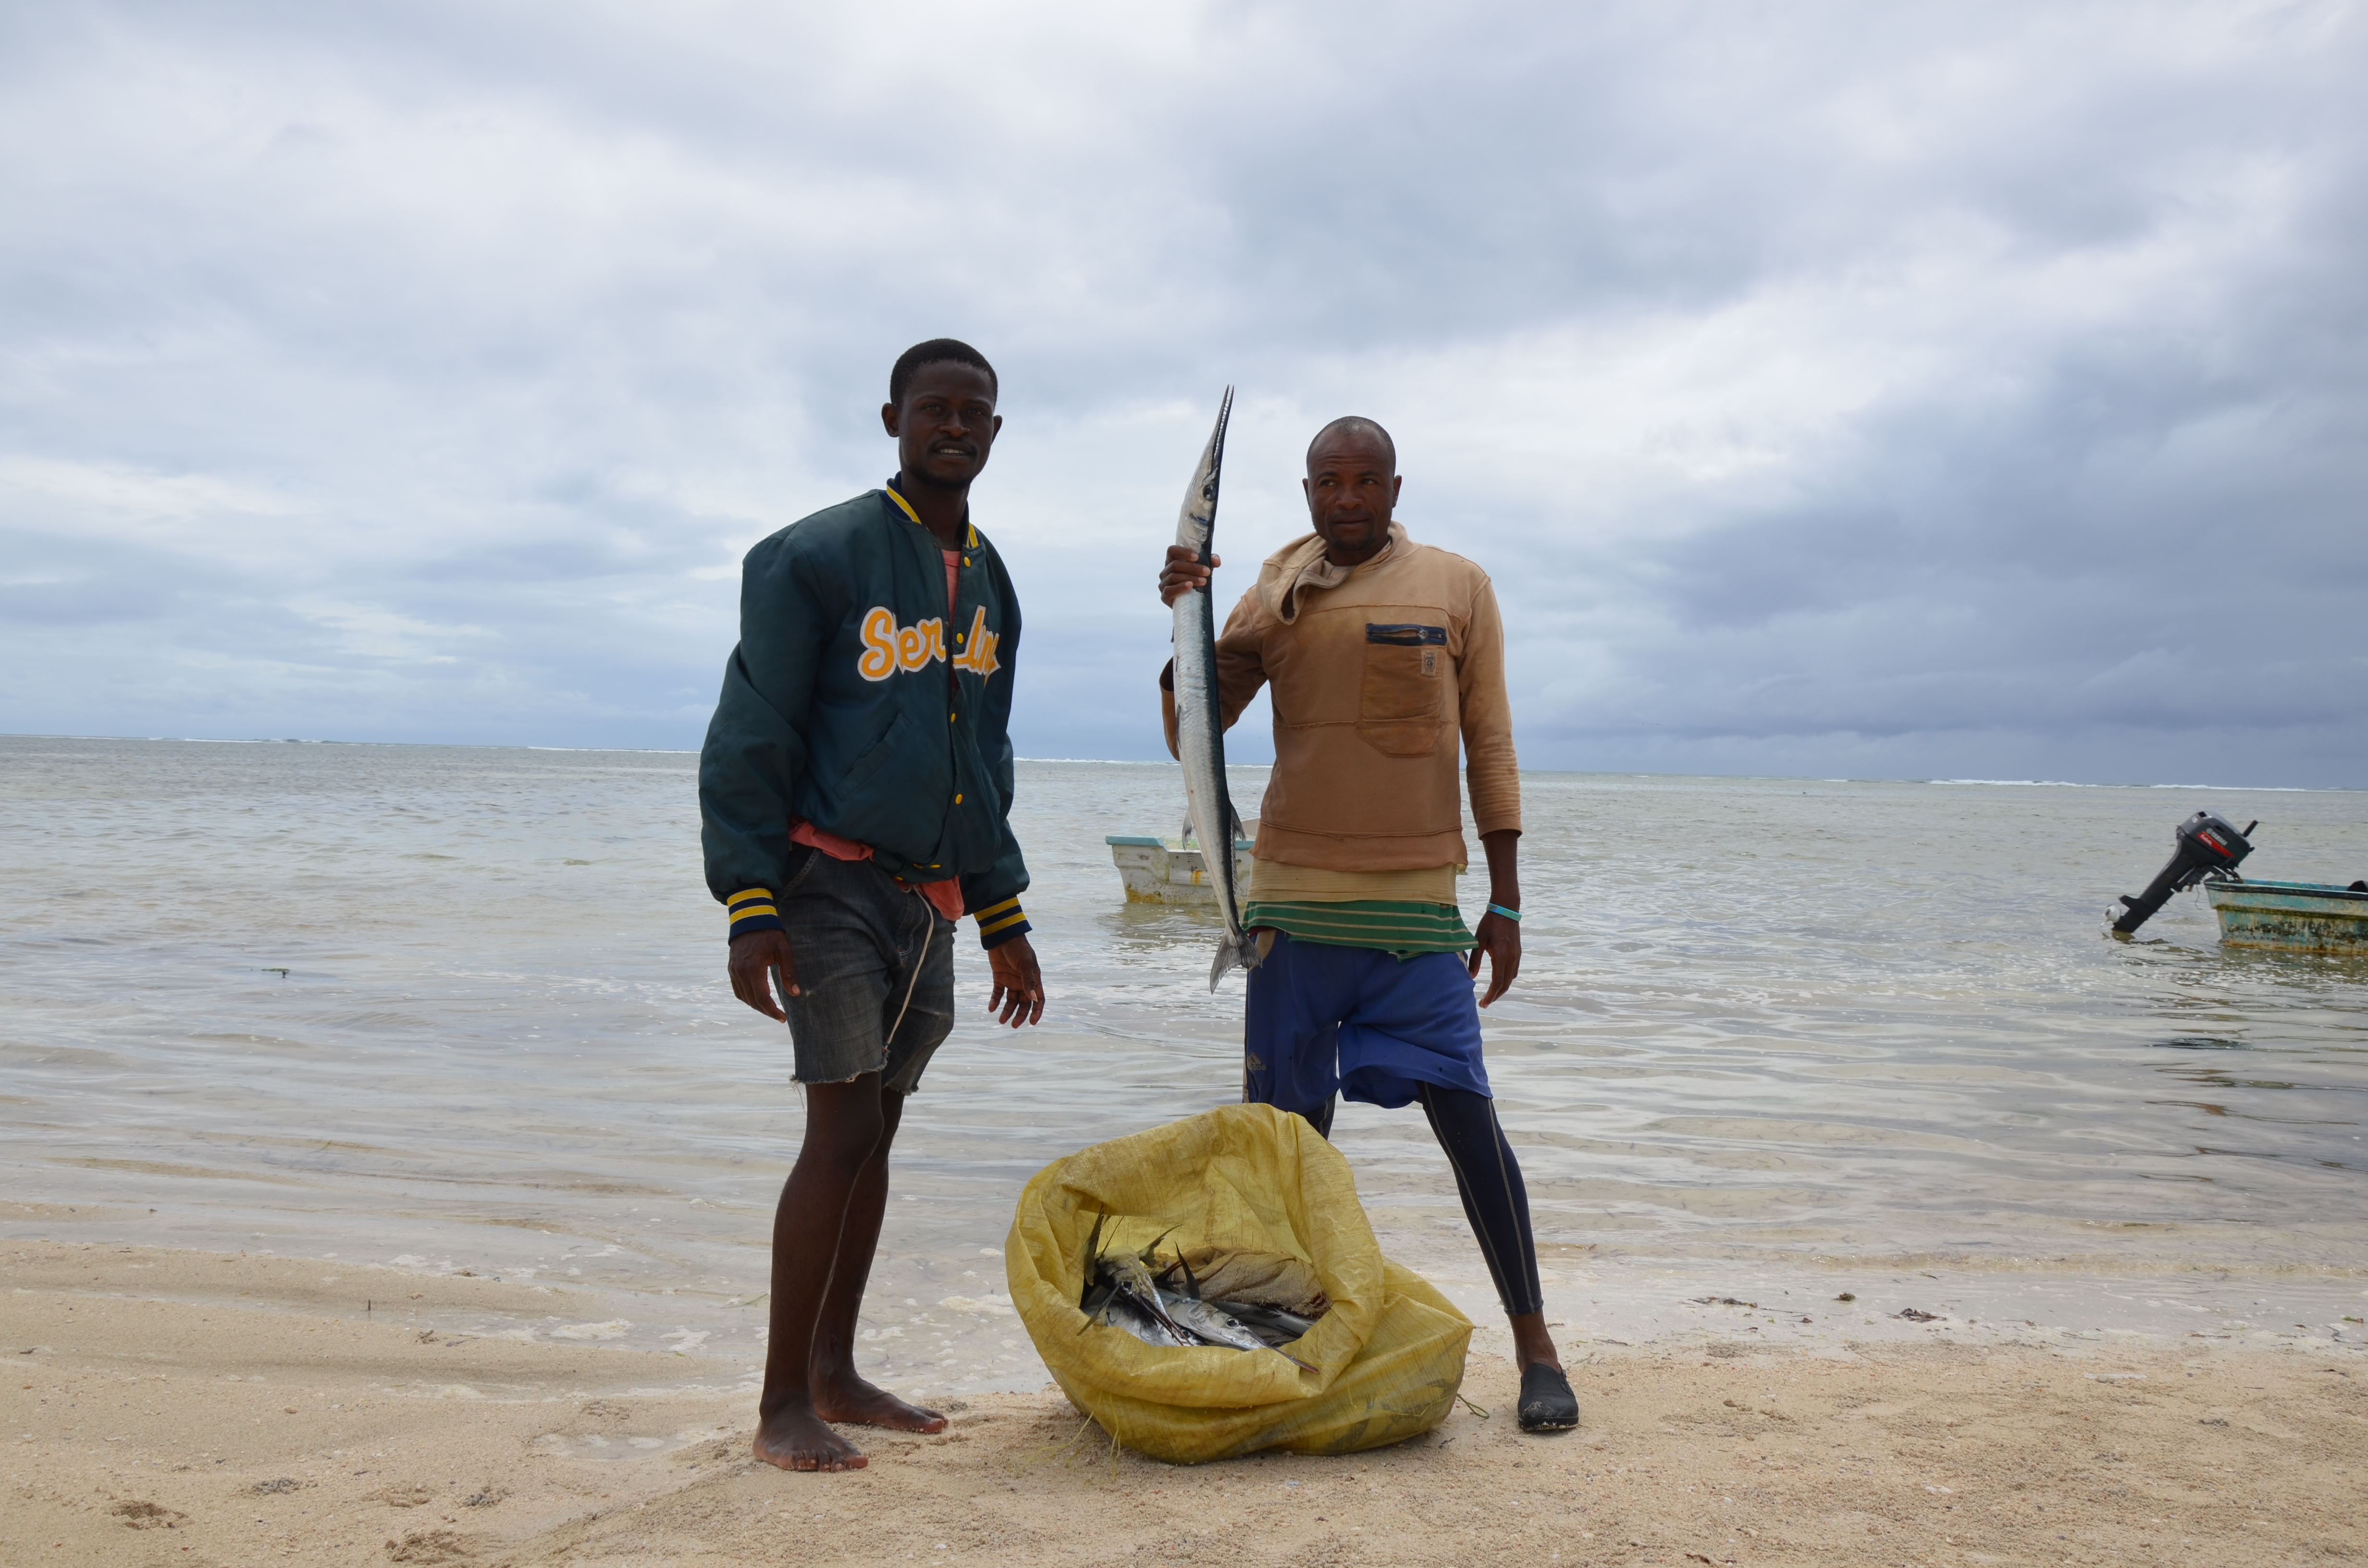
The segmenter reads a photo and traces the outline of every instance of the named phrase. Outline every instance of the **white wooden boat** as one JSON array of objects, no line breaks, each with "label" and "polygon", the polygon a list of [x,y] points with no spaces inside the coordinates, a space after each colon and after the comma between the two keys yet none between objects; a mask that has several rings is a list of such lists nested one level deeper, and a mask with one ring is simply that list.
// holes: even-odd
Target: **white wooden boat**
[{"label": "white wooden boat", "polygon": [[[1216,899],[1201,846],[1185,839],[1134,835],[1110,835],[1106,839],[1130,903],[1213,905]],[[1242,824],[1243,836],[1235,840],[1236,885],[1247,886],[1257,823],[1254,819]]]}]

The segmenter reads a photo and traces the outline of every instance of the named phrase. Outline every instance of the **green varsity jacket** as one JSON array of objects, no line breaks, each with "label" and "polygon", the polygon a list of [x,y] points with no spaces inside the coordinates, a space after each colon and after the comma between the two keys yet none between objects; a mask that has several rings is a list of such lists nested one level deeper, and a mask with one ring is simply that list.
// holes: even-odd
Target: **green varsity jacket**
[{"label": "green varsity jacket", "polygon": [[960,878],[963,902],[988,949],[1030,929],[1018,899],[1030,881],[1008,818],[1014,792],[1013,750],[1007,732],[1022,620],[1011,580],[992,544],[966,523],[953,615],[947,617],[946,571],[938,540],[882,488],[812,515],[761,541],[744,559],[740,634],[701,752],[700,794],[707,884],[731,915],[731,935],[782,926],[771,891],[785,884],[794,820],[871,846],[882,869],[912,882]]}]

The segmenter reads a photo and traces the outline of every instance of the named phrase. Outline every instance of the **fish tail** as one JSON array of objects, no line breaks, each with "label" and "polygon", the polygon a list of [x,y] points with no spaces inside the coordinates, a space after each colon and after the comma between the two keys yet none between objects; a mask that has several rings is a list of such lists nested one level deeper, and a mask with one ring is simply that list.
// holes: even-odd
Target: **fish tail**
[{"label": "fish tail", "polygon": [[1269,949],[1270,943],[1252,938],[1248,933],[1236,934],[1229,932],[1221,941],[1211,970],[1210,989],[1213,994],[1224,975],[1236,968],[1247,971],[1259,967]]},{"label": "fish tail", "polygon": [[1240,939],[1230,932],[1221,939],[1211,971],[1209,987],[1212,994],[1216,990],[1221,980],[1231,970],[1243,966],[1244,954]]}]

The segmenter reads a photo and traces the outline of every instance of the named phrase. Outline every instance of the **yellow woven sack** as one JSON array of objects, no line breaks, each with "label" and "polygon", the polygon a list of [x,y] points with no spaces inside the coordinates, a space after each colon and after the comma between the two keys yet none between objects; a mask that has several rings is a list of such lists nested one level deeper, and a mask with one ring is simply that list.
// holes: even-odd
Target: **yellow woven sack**
[{"label": "yellow woven sack", "polygon": [[[1301,1119],[1262,1105],[1234,1105],[1086,1149],[1046,1166],[1023,1189],[1005,1251],[1009,1294],[1042,1358],[1066,1395],[1126,1448],[1174,1463],[1198,1463],[1276,1448],[1308,1453],[1343,1454],[1397,1442],[1434,1427],[1448,1413],[1460,1384],[1472,1323],[1423,1278],[1381,1256],[1344,1157]],[[1112,1325],[1089,1325],[1082,1310],[1084,1253],[1098,1215],[1108,1215],[1101,1245],[1137,1250],[1165,1233],[1162,1249],[1207,1247],[1290,1255],[1313,1267],[1332,1305],[1292,1352],[1318,1369],[1304,1372],[1279,1355],[1227,1348],[1154,1346]]]}]

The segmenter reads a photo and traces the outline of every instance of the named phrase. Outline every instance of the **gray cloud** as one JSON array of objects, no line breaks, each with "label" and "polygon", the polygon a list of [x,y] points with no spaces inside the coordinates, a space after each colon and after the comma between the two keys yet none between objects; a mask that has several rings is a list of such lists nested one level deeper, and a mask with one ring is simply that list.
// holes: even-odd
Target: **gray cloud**
[{"label": "gray cloud", "polygon": [[1524,758],[1534,766],[2368,785],[2368,558],[2361,17],[2353,5],[1709,7],[953,8],[295,6],[224,4],[12,11],[0,32],[0,729],[695,745],[732,632],[737,555],[762,534],[882,477],[894,462],[875,418],[889,358],[914,338],[952,331],[997,359],[1008,426],[977,506],[1018,572],[1030,613],[1019,723],[1028,752],[1150,756],[1165,619],[1145,585],[1222,383],[1242,386],[1220,539],[1230,582],[1298,530],[1297,452],[1317,423],[1352,408],[1398,437],[1411,526],[1491,568],[1508,612]]}]

